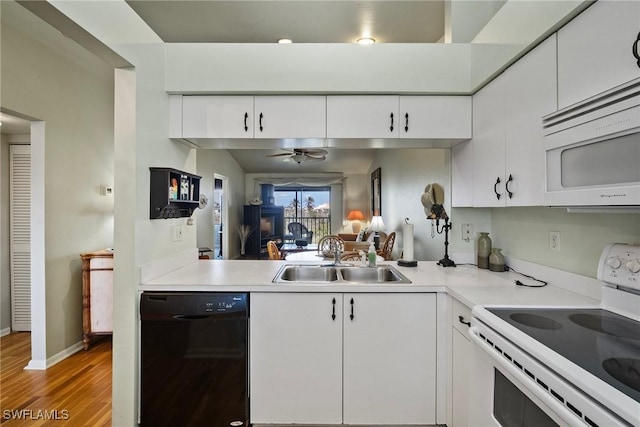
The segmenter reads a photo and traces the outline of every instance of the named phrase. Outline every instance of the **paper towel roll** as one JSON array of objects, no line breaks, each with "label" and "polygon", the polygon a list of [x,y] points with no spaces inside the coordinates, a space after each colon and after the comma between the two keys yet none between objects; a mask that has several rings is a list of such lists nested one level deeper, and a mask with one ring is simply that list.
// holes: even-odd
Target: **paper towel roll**
[{"label": "paper towel roll", "polygon": [[409,260],[414,260],[414,225],[408,223],[403,225],[403,259],[408,261]]}]

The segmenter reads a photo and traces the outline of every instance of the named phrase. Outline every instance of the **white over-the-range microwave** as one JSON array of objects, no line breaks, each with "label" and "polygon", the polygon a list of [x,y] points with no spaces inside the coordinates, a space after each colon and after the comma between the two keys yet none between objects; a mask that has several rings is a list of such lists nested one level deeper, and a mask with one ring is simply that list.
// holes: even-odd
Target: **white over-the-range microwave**
[{"label": "white over-the-range microwave", "polygon": [[640,206],[640,78],[543,117],[543,129],[546,160],[546,179],[545,204],[549,206]]}]

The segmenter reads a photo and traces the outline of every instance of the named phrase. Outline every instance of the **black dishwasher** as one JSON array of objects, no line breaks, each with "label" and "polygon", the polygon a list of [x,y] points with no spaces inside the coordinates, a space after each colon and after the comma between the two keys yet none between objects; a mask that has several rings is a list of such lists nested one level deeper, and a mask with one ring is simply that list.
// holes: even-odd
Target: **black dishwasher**
[{"label": "black dishwasher", "polygon": [[212,426],[216,427],[233,426],[248,426],[248,297],[247,293],[159,292],[144,292],[141,296],[140,308],[141,322],[141,425],[145,427],[178,426]]}]

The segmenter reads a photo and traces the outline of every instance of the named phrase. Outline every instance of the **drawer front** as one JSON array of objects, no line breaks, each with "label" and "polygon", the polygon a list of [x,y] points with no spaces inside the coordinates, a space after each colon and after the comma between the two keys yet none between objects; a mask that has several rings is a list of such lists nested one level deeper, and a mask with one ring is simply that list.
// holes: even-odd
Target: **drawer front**
[{"label": "drawer front", "polygon": [[471,320],[471,309],[465,305],[456,300],[452,298],[452,317],[451,321],[454,328],[461,332],[465,337],[469,326],[468,324]]},{"label": "drawer front", "polygon": [[100,269],[113,269],[113,258],[111,257],[95,257],[90,260],[90,268],[91,270]]}]

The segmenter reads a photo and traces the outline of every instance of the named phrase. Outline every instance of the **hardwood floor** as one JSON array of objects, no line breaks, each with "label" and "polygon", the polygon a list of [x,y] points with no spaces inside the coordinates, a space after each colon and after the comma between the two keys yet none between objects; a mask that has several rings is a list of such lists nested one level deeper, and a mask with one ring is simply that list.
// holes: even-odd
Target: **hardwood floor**
[{"label": "hardwood floor", "polygon": [[26,426],[105,427],[111,425],[112,384],[112,346],[111,337],[104,337],[94,343],[87,352],[82,350],[44,371],[23,370],[30,359],[30,334],[26,332],[18,332],[0,338],[0,423],[2,427]]}]

